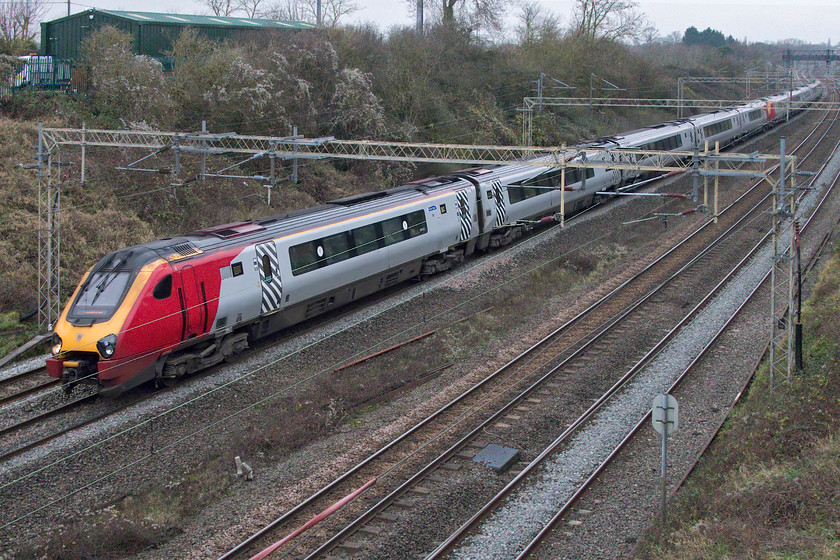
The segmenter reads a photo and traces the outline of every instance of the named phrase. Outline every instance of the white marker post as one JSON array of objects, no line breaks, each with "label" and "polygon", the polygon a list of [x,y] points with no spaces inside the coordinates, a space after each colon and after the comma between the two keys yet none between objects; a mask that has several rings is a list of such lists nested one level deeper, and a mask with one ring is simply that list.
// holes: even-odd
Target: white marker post
[{"label": "white marker post", "polygon": [[653,402],[652,413],[652,421],[654,429],[662,435],[661,472],[661,502],[662,530],[665,531],[666,513],[666,500],[667,496],[666,483],[667,461],[667,437],[676,431],[678,424],[678,404],[675,398],[667,394],[657,395]]}]

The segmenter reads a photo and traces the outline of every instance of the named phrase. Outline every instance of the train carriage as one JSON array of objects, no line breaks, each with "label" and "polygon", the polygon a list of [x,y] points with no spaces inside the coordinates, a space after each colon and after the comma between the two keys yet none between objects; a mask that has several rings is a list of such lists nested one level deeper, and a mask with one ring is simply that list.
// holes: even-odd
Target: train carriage
[{"label": "train carriage", "polygon": [[[84,277],[55,325],[53,357],[46,361],[49,375],[62,379],[68,389],[80,382],[99,384],[102,394],[113,395],[150,380],[168,381],[220,362],[246,348],[251,341],[404,281],[446,270],[476,251],[502,246],[559,210],[564,196],[566,212],[578,211],[594,203],[597,192],[621,188],[640,177],[640,172],[609,169],[559,168],[543,155],[544,166],[521,163],[466,169],[447,176],[416,181],[397,188],[343,198],[320,206],[265,219],[206,228],[178,238],[157,240],[112,252],[101,259]],[[656,125],[568,148],[572,162],[595,158],[595,150],[611,150],[598,158],[632,158],[620,150],[690,151],[708,141],[725,144],[785,117],[789,96],[779,94],[735,108]],[[814,83],[791,92],[792,110],[816,98],[820,84]]]}]

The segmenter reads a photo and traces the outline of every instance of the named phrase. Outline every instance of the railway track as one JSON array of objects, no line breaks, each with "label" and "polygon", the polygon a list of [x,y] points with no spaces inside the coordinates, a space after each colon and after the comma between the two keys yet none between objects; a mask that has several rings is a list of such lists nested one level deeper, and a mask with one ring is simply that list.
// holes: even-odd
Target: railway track
[{"label": "railway track", "polygon": [[[325,539],[321,546],[307,546],[307,559],[322,556],[343,546],[352,551],[346,543],[351,536],[363,530],[375,520],[382,523],[387,509],[394,506],[423,480],[455,458],[478,436],[499,421],[528,411],[528,399],[539,402],[539,395],[550,383],[559,386],[556,375],[563,370],[566,378],[574,374],[572,362],[583,363],[598,358],[597,342],[601,341],[601,355],[615,346],[615,340],[640,327],[645,317],[631,319],[633,312],[646,305],[660,305],[685,291],[678,281],[688,269],[707,274],[713,251],[717,256],[737,254],[732,244],[756,247],[755,236],[733,242],[731,236],[715,236],[708,224],[644,270],[514,360],[337,479],[224,555],[221,559],[238,558],[263,547],[269,535],[276,536],[315,514],[340,496],[348,494],[371,479],[392,475],[396,466],[417,461],[412,457],[412,449],[397,451],[398,446],[426,448],[427,454],[435,448],[443,448],[435,459],[418,468],[400,484],[393,484],[389,490],[373,488],[354,504],[353,511],[343,512],[342,516],[355,515],[355,520]],[[756,186],[721,213],[721,221],[728,224],[727,232],[744,232],[755,217],[767,211],[767,199]],[[491,413],[482,410],[489,400],[502,400],[501,393],[516,395]],[[470,431],[461,426],[466,418],[477,415],[480,410],[486,418]],[[358,504],[363,501],[374,504],[359,513]],[[748,214],[735,216],[745,205],[751,209]],[[451,445],[443,445],[439,442],[445,432]],[[522,364],[526,366],[516,374],[511,369]],[[702,244],[708,248],[692,259]],[[454,436],[456,426],[467,435]],[[573,346],[565,342],[570,339],[577,341]],[[389,466],[376,466],[380,460]],[[312,538],[323,538],[324,534],[319,533]],[[379,529],[368,532],[377,535]]]},{"label": "railway track", "polygon": [[[373,469],[371,470],[375,470],[377,469]],[[416,445],[416,444],[415,443],[415,445]],[[380,470],[381,470],[381,469],[380,468]],[[352,487],[352,486],[351,485],[351,487]]]},{"label": "railway track", "polygon": [[[0,407],[27,404],[33,409],[42,408],[41,400],[50,401],[45,410],[29,414],[0,428],[0,464],[19,455],[55,440],[60,437],[81,429],[175,389],[180,385],[186,385],[217,370],[221,365],[210,368],[188,378],[173,386],[150,389],[139,388],[127,393],[127,397],[112,401],[100,398],[94,393],[67,402],[60,392],[61,380],[37,381],[46,375],[46,367],[40,366],[18,373],[0,381]],[[357,310],[367,299],[327,317],[320,317],[291,330],[278,339],[259,343],[257,348],[262,350],[283,344],[294,337],[305,335],[329,322],[338,321]],[[377,294],[379,298],[394,297],[410,288],[401,287]],[[99,403],[99,409],[87,415],[77,412],[94,403]],[[43,429],[45,423],[54,419],[63,425],[52,429]],[[247,354],[229,363],[248,358]],[[28,429],[36,432],[30,436],[25,433]]]},{"label": "railway track", "polygon": [[[599,478],[616,459],[639,435],[642,428],[649,425],[652,411],[648,411],[634,424],[623,440],[614,448],[585,481],[562,505],[556,512],[522,548],[516,556],[508,556],[519,560],[529,557],[546,540],[559,524],[566,520],[581,496],[599,483]],[[690,364],[680,372],[676,379],[664,392],[680,398],[684,383],[690,381],[689,376],[696,370],[743,309],[757,296],[767,297],[769,288],[768,284],[770,273],[768,272],[743,303],[735,311],[714,335]],[[840,181],[840,176],[836,176],[802,229],[804,233],[831,193]],[[805,275],[813,268],[828,240],[830,234],[826,234],[821,239],[805,266]],[[685,480],[713,439],[709,438],[697,455],[690,469],[670,492],[672,497]],[[752,377],[749,377],[730,408],[734,407]],[[717,433],[724,424],[721,419],[713,433]],[[499,496],[499,500],[506,499],[509,495]],[[439,556],[430,555],[429,559]],[[834,150],[840,146],[839,142]]]},{"label": "railway track", "polygon": [[[633,427],[620,439],[613,449],[601,451],[601,459],[579,486],[566,489],[561,505],[541,526],[533,529],[534,536],[522,544],[518,541],[511,547],[505,549],[513,540],[487,542],[486,535],[493,532],[493,527],[483,531],[484,541],[479,537],[469,540],[481,523],[487,520],[502,503],[507,503],[507,513],[511,514],[516,508],[513,495],[527,484],[538,485],[537,478],[546,476],[545,465],[562,452],[574,436],[586,429],[598,429],[591,426],[599,421],[599,414],[613,395],[618,395],[620,387],[610,394],[605,394],[603,403],[599,400],[554,441],[510,483],[490,500],[466,523],[453,533],[428,556],[426,560],[443,558],[457,550],[458,557],[498,557],[523,559],[531,555],[561,522],[566,521],[573,507],[581,496],[599,482],[599,478],[650,421],[651,411],[648,406],[637,422],[627,425]],[[683,368],[664,392],[679,397],[684,384],[736,318],[757,294],[767,295],[769,270],[744,300],[728,317],[688,365]],[[836,176],[803,227],[803,233],[819,211],[838,182]],[[648,364],[642,361],[629,372],[627,380],[622,379],[622,386],[629,382]],[[503,554],[481,555],[482,547],[496,546]],[[819,252],[818,248],[806,265],[806,270],[812,267]],[[733,271],[740,269],[744,259]],[[827,235],[819,245],[824,245]],[[840,141],[833,149],[840,147]],[[467,543],[459,548],[459,543]]]},{"label": "railway track", "polygon": [[[127,408],[119,405],[113,412],[96,413],[92,418],[85,418],[80,420],[68,427],[63,427],[59,430],[39,436],[33,440],[26,441],[17,448],[8,448],[0,453],[0,461],[16,456],[39,445],[53,440],[60,436],[72,431],[89,425],[112,414]],[[23,429],[51,419],[60,417],[69,411],[94,400],[91,396],[69,403],[64,403],[34,416],[20,420],[0,431],[0,436],[5,436],[10,433],[19,432]],[[57,390],[59,381],[50,381],[29,387],[25,390],[12,393],[0,400],[0,405],[10,404],[24,399],[31,400],[42,394],[52,394]],[[281,344],[290,337],[299,335],[322,325],[324,321],[319,321],[313,325],[306,325],[303,330],[296,329],[278,341],[273,341],[269,346]],[[349,308],[344,312],[328,320],[337,320],[356,309]],[[20,377],[36,375],[39,372],[28,372]],[[397,295],[408,288],[403,287],[397,290]],[[393,296],[395,292],[388,292],[387,297]],[[16,382],[17,378],[10,379],[10,383]],[[147,399],[136,399],[137,403]],[[201,374],[209,373],[212,369]]]},{"label": "railway track", "polygon": [[53,388],[59,383],[55,380],[43,381],[46,371],[46,367],[40,366],[10,376],[0,381],[0,407],[17,401],[28,396]]}]

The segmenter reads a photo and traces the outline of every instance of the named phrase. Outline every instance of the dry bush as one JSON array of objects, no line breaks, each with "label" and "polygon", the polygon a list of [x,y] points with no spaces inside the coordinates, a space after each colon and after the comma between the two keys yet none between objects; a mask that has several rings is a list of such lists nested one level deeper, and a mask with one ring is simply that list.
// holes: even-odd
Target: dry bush
[{"label": "dry bush", "polygon": [[82,55],[88,69],[91,103],[102,113],[114,116],[124,127],[132,123],[144,122],[153,128],[166,128],[173,109],[161,63],[153,58],[132,54],[132,40],[129,34],[110,26],[106,26],[92,33],[82,44]]},{"label": "dry bush", "polygon": [[477,92],[473,103],[464,108],[463,126],[471,132],[471,141],[478,144],[493,145],[516,145],[520,143],[519,130],[515,123],[511,123],[496,98],[490,95]]},{"label": "dry bush", "polygon": [[0,79],[4,85],[10,83],[11,78],[13,77],[16,66],[20,63],[20,59],[16,56],[12,56],[7,54],[0,54]]},{"label": "dry bush", "polygon": [[29,124],[2,119],[0,123],[0,133],[6,140],[0,147],[0,203],[3,207],[3,218],[0,222],[0,311],[14,310],[25,312],[35,308],[37,289],[37,183],[35,171],[22,169],[18,164],[30,162],[34,154],[31,147],[36,143],[36,128]]},{"label": "dry bush", "polygon": [[818,282],[813,291],[812,300],[807,303],[803,310],[803,321],[808,327],[806,334],[819,338],[818,343],[810,349],[814,355],[809,357],[809,362],[823,361],[836,368],[840,367],[840,322],[838,318],[840,314],[840,245],[834,250],[834,257],[822,272]]},{"label": "dry bush", "polygon": [[341,70],[338,66],[335,48],[319,34],[313,33],[265,41],[259,45],[247,44],[234,45],[210,41],[188,30],[183,32],[173,46],[174,68],[173,96],[180,108],[181,126],[192,127],[201,119],[207,120],[211,129],[233,129],[241,133],[288,135],[293,125],[300,125],[302,132],[315,136],[330,128],[327,124],[335,110],[329,107]]},{"label": "dry bush", "polygon": [[143,520],[132,520],[121,515],[113,508],[73,522],[57,530],[45,545],[31,548],[21,551],[21,557],[30,558],[47,558],[51,560],[77,560],[83,558],[87,560],[107,560],[123,558],[127,555],[144,551],[163,541],[170,536],[170,531]]},{"label": "dry bush", "polygon": [[356,69],[344,69],[340,74],[330,103],[333,113],[330,123],[335,135],[342,138],[368,138],[373,139],[382,138],[385,128],[384,110],[379,100],[372,91],[370,76]]}]

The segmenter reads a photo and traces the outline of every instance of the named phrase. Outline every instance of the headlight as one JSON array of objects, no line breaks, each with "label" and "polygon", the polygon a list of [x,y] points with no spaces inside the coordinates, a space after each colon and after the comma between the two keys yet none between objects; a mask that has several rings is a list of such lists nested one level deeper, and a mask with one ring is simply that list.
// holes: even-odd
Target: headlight
[{"label": "headlight", "polygon": [[97,341],[97,349],[102,357],[109,358],[114,355],[116,342],[117,338],[115,334],[111,334]]},{"label": "headlight", "polygon": [[62,345],[62,340],[58,335],[54,333],[52,337],[52,341],[53,345],[51,351],[52,349],[52,355],[54,356],[60,353]]}]

